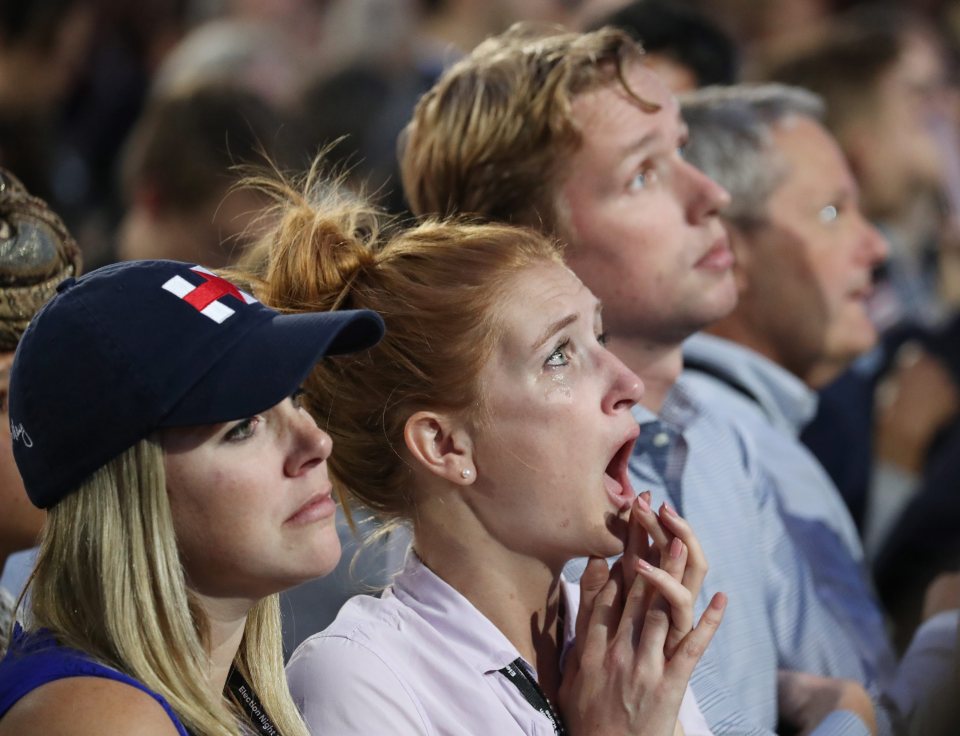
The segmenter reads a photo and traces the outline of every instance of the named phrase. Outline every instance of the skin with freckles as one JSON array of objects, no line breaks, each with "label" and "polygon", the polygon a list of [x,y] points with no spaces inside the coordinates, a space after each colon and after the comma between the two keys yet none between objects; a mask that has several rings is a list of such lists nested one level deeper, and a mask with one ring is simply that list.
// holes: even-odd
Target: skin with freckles
[{"label": "skin with freckles", "polygon": [[[539,684],[551,700],[559,703],[572,733],[605,733],[598,723],[614,724],[609,733],[672,733],[686,678],[718,624],[725,603],[721,595],[695,629],[691,606],[707,568],[701,548],[685,521],[666,510],[652,511],[645,497],[638,498],[626,478],[626,457],[639,430],[631,410],[642,395],[643,383],[605,346],[599,302],[571,270],[556,262],[543,262],[514,275],[498,306],[498,341],[478,375],[481,395],[479,419],[466,420],[424,410],[409,418],[405,438],[412,456],[418,500],[413,547],[427,566],[467,598],[535,665]],[[583,596],[576,622],[585,642],[591,630],[593,641],[569,657],[561,679],[557,633],[560,572],[569,559],[589,555],[593,561],[581,580]],[[623,560],[609,571],[604,558],[624,552]],[[664,654],[675,655],[682,639],[690,643],[689,649],[667,661]]]},{"label": "skin with freckles", "polygon": [[554,569],[577,555],[607,556],[621,552],[624,545],[614,532],[623,525],[612,522],[625,502],[611,497],[604,485],[604,472],[616,452],[636,436],[637,426],[629,410],[642,394],[642,381],[604,348],[599,302],[569,269],[552,263],[525,270],[518,276],[501,308],[504,335],[479,377],[485,393],[484,415],[491,418],[472,433],[477,475],[476,492],[466,498],[475,514],[493,535],[518,550],[540,558]]},{"label": "skin with freckles", "polygon": [[547,389],[546,396],[549,397],[554,394],[558,394],[568,400],[572,398],[571,390],[567,384],[567,377],[562,373],[556,373],[551,378],[552,382],[552,386]]}]

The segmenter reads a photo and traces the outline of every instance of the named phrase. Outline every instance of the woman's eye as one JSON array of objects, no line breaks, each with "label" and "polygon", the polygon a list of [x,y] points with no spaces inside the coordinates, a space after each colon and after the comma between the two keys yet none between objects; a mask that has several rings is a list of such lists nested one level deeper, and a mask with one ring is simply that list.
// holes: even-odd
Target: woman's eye
[{"label": "woman's eye", "polygon": [[821,223],[827,224],[836,220],[839,215],[839,211],[837,207],[833,205],[828,205],[819,210],[818,217]]},{"label": "woman's eye", "polygon": [[544,365],[551,368],[564,366],[568,364],[569,360],[567,354],[567,348],[569,344],[569,341],[565,341],[557,347],[546,360]]},{"label": "woman's eye", "polygon": [[261,420],[261,416],[255,416],[240,421],[229,430],[224,437],[226,441],[231,442],[241,441],[253,436]]}]

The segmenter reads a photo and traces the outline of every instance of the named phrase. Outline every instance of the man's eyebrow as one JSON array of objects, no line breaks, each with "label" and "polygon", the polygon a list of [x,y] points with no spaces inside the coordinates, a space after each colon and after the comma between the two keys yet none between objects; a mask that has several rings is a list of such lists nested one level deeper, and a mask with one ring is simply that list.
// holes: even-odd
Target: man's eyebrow
[{"label": "man's eyebrow", "polygon": [[553,335],[579,319],[579,315],[574,313],[566,316],[550,324],[533,344],[532,349],[537,350],[543,346],[550,338]]},{"label": "man's eyebrow", "polygon": [[626,157],[651,146],[651,145],[659,136],[659,131],[652,131],[637,139],[633,140],[624,145],[620,150],[621,157]]}]

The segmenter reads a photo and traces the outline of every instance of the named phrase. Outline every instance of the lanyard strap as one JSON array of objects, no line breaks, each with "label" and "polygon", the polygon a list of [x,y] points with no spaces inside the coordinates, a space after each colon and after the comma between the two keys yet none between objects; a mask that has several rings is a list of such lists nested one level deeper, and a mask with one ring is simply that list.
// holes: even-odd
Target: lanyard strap
[{"label": "lanyard strap", "polygon": [[265,734],[269,736],[282,736],[280,732],[272,722],[252,688],[237,668],[232,667],[227,681],[227,685],[237,704],[242,709],[253,726],[256,733]]},{"label": "lanyard strap", "polygon": [[721,368],[695,358],[684,356],[683,363],[684,370],[690,370],[710,376],[723,383],[755,404],[763,413],[769,417],[768,412],[756,394],[730,373]]},{"label": "lanyard strap", "polygon": [[499,670],[518,690],[527,702],[535,709],[549,719],[557,736],[566,736],[567,733],[560,716],[549,701],[537,682],[529,673],[521,659],[517,658],[510,664]]}]

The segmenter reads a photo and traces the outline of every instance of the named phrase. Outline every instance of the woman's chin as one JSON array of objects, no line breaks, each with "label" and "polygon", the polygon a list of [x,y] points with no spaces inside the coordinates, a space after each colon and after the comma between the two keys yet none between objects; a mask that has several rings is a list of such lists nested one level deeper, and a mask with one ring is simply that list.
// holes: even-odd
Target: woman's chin
[{"label": "woman's chin", "polygon": [[619,548],[614,554],[618,554],[622,553],[625,547],[629,528],[628,520],[629,516],[629,506],[626,510],[618,514],[611,512],[606,515],[605,521],[607,537],[613,537]]},{"label": "woman's chin", "polygon": [[623,554],[625,547],[623,540],[618,536],[606,530],[588,546],[580,557],[596,557],[605,558],[617,557]]}]

